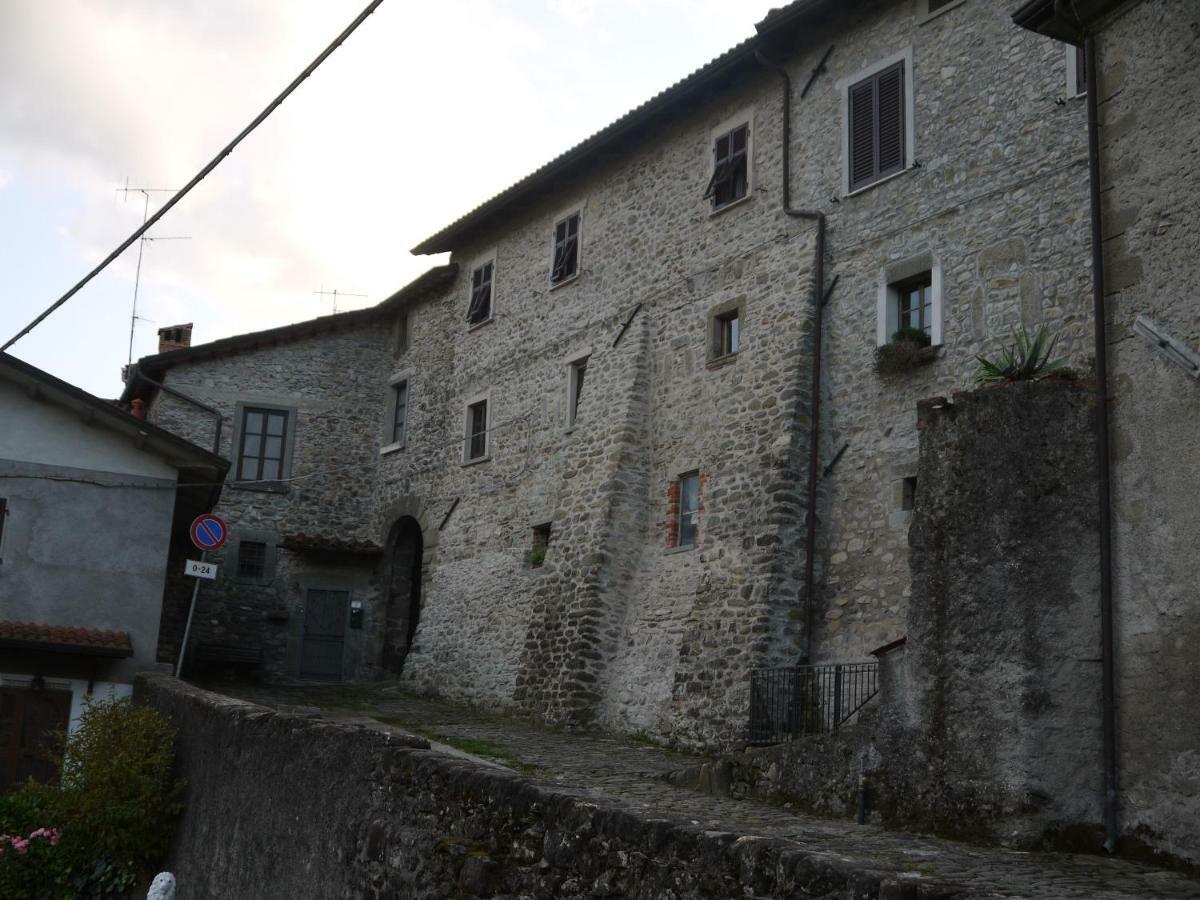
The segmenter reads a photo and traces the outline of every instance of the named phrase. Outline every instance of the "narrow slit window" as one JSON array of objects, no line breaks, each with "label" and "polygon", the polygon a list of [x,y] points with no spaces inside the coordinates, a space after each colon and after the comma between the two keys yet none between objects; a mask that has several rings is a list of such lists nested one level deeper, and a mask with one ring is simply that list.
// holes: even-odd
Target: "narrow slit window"
[{"label": "narrow slit window", "polygon": [[580,221],[580,214],[576,212],[555,224],[554,253],[551,276],[551,284],[562,283],[576,276],[578,272]]},{"label": "narrow slit window", "polygon": [[494,270],[494,262],[490,261],[475,269],[472,275],[471,298],[467,315],[468,323],[472,325],[479,324],[491,318],[492,312],[492,294]]},{"label": "narrow slit window", "polygon": [[551,523],[546,523],[532,527],[532,533],[531,548],[528,554],[528,562],[532,568],[541,567],[544,563],[551,537]]},{"label": "narrow slit window", "polygon": [[403,445],[406,439],[406,426],[408,399],[408,388],[406,380],[393,384],[393,410],[391,436],[392,444]]},{"label": "narrow slit window", "polygon": [[679,505],[677,538],[677,547],[693,546],[696,542],[699,520],[699,473],[692,473],[679,477]]},{"label": "narrow slit window", "polygon": [[481,459],[486,457],[488,448],[488,439],[487,420],[488,416],[487,401],[483,400],[469,406],[467,412],[467,444],[466,461]]},{"label": "narrow slit window", "polygon": [[1074,74],[1074,84],[1073,86],[1075,95],[1082,95],[1087,93],[1087,85],[1086,54],[1083,46],[1078,46],[1074,48],[1075,59]]},{"label": "narrow slit window", "polygon": [[719,358],[737,353],[740,347],[740,324],[739,311],[735,309],[729,312],[716,316],[714,320],[714,355]]},{"label": "narrow slit window", "polygon": [[588,359],[584,358],[571,364],[569,368],[569,397],[568,424],[572,425],[576,422],[585,381]]},{"label": "narrow slit window", "polygon": [[901,501],[901,507],[902,511],[911,511],[915,508],[915,504],[917,487],[917,477],[907,477],[902,480]]},{"label": "narrow slit window", "polygon": [[238,546],[237,569],[238,576],[242,578],[260,579],[266,575],[266,568],[267,548],[265,542],[251,541],[241,541]]},{"label": "narrow slit window", "polygon": [[3,559],[3,541],[6,518],[7,518],[7,502],[6,498],[0,498],[0,563]]},{"label": "narrow slit window", "polygon": [[716,138],[714,142],[714,161],[713,172],[704,194],[704,199],[711,199],[714,210],[721,208],[747,196],[749,179],[748,150],[749,124],[744,124]]},{"label": "narrow slit window", "polygon": [[285,440],[287,436],[288,413],[278,410],[246,408],[243,413],[237,477],[239,481],[273,481],[284,477],[283,466],[284,462]]}]

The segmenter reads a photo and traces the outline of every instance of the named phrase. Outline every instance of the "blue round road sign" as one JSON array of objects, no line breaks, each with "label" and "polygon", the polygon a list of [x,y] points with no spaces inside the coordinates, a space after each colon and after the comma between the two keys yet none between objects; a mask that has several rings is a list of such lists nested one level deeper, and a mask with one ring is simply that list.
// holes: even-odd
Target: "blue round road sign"
[{"label": "blue round road sign", "polygon": [[228,530],[223,520],[218,516],[211,514],[204,514],[197,517],[190,526],[190,536],[193,543],[197,548],[203,551],[210,551],[220,548],[226,541]]}]

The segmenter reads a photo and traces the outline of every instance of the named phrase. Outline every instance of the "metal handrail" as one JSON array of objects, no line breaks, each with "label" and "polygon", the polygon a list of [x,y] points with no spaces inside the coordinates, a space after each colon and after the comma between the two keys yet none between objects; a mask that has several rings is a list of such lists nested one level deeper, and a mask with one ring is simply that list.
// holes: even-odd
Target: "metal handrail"
[{"label": "metal handrail", "polygon": [[754,669],[751,673],[749,743],[759,745],[777,743],[801,735],[833,732],[853,718],[878,691],[878,662],[869,662]]}]

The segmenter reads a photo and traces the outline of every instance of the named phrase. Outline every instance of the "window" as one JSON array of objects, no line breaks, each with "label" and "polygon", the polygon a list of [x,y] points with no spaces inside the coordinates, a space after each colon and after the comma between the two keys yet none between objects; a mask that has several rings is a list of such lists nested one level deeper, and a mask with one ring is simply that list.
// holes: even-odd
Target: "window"
[{"label": "window", "polygon": [[532,527],[532,535],[531,548],[528,554],[529,565],[534,568],[541,567],[544,563],[551,535],[551,523],[546,523]]},{"label": "window", "polygon": [[285,477],[284,465],[288,422],[288,413],[282,410],[247,407],[243,409],[242,416],[237,481],[272,481]]},{"label": "window", "polygon": [[241,540],[238,545],[237,566],[237,573],[239,578],[260,579],[266,575],[267,547],[266,542]]},{"label": "window", "polygon": [[408,400],[408,386],[407,381],[400,381],[392,385],[393,398],[392,409],[392,421],[390,437],[392,445],[401,446],[405,444],[406,421]]},{"label": "window", "polygon": [[928,252],[892,264],[881,270],[879,277],[877,345],[882,346],[891,342],[894,335],[900,328],[916,328],[929,335],[931,345],[940,346],[943,342],[943,279],[941,262]]},{"label": "window", "polygon": [[467,317],[468,323],[473,326],[491,320],[492,314],[492,293],[494,269],[494,261],[489,261],[474,269],[472,276],[471,297]]},{"label": "window", "polygon": [[588,358],[584,357],[570,364],[568,368],[568,425],[572,425],[576,422],[586,374]]},{"label": "window", "polygon": [[910,165],[913,149],[912,117],[911,50],[907,50],[884,62],[873,70],[843,81],[843,100],[845,120],[845,192],[852,193],[905,170]]},{"label": "window", "polygon": [[907,477],[902,480],[901,489],[901,511],[912,511],[915,506],[915,501],[917,486],[917,477]]},{"label": "window", "polygon": [[1068,97],[1075,97],[1086,96],[1087,88],[1086,56],[1083,46],[1075,46],[1067,45],[1066,52],[1067,89]]},{"label": "window", "polygon": [[711,199],[713,208],[720,209],[747,196],[749,184],[749,124],[745,123],[715,138],[713,148],[714,161],[713,172],[704,194],[704,199]]},{"label": "window", "polygon": [[464,461],[468,462],[484,459],[488,456],[488,401],[484,399],[471,404],[467,407]]},{"label": "window", "polygon": [[695,546],[699,521],[699,473],[690,473],[679,478],[678,526],[676,546],[681,547]]},{"label": "window", "polygon": [[3,542],[4,530],[7,514],[7,500],[4,498],[0,498],[0,562],[2,562],[3,556]]},{"label": "window", "polygon": [[932,273],[927,271],[892,286],[896,293],[897,311],[897,329],[913,329],[922,331],[932,337],[933,313],[933,296]]},{"label": "window", "polygon": [[713,352],[717,358],[729,356],[738,352],[740,344],[740,323],[739,310],[735,308],[728,312],[719,314],[714,318],[713,341]]},{"label": "window", "polygon": [[552,285],[557,285],[574,278],[578,273],[579,256],[580,212],[575,212],[556,223],[554,237],[554,253],[550,280]]},{"label": "window", "polygon": [[916,0],[916,10],[917,24],[923,24],[943,13],[962,4],[966,0]]}]

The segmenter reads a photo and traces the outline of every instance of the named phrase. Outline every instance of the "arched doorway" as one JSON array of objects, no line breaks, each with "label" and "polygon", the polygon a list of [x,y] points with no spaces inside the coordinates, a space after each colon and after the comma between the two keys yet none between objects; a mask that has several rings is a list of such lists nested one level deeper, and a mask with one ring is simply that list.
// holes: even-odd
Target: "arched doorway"
[{"label": "arched doorway", "polygon": [[421,583],[423,540],[420,526],[416,519],[406,516],[397,520],[390,530],[387,542],[384,578],[387,601],[382,658],[382,669],[386,675],[400,675],[418,625],[421,601]]}]

